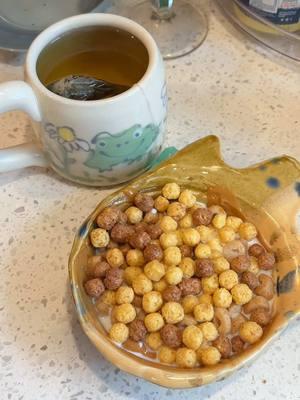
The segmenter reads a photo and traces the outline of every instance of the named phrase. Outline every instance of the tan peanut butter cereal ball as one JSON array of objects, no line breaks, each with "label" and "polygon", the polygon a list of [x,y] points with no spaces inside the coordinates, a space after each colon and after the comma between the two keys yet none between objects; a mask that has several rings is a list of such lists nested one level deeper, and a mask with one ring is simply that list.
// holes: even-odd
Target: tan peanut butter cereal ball
[{"label": "tan peanut butter cereal ball", "polygon": [[229,308],[232,302],[232,296],[230,292],[227,289],[223,288],[219,288],[218,290],[217,288],[213,295],[213,302],[216,307],[218,307]]},{"label": "tan peanut butter cereal ball", "polygon": [[184,244],[194,247],[195,246],[200,243],[200,235],[198,231],[194,228],[186,228],[188,229],[183,229],[181,232],[181,237]]},{"label": "tan peanut butter cereal ball", "polygon": [[128,339],[129,335],[129,330],[127,326],[123,323],[114,323],[111,327],[109,333],[110,338],[114,341],[118,343],[123,343]]},{"label": "tan peanut butter cereal ball", "polygon": [[176,350],[168,347],[166,346],[161,346],[159,349],[158,353],[158,357],[160,362],[166,364],[172,364],[175,362],[176,356]]},{"label": "tan peanut butter cereal ball", "polygon": [[207,243],[211,250],[212,253],[212,251],[216,251],[220,253],[221,253],[222,256],[223,248],[221,241],[217,238],[215,238],[210,240],[209,239],[208,243]]},{"label": "tan peanut butter cereal ball", "polygon": [[195,254],[196,258],[210,258],[211,254],[211,250],[210,246],[206,244],[200,243],[200,245],[199,243],[195,249]]},{"label": "tan peanut butter cereal ball", "polygon": [[201,226],[197,226],[196,229],[200,235],[201,241],[202,243],[206,243],[209,241],[214,239],[218,237],[218,235],[217,230],[211,227],[203,225],[199,225]]},{"label": "tan peanut butter cereal ball", "polygon": [[144,272],[148,279],[153,280],[151,281],[157,282],[161,280],[165,274],[165,265],[160,262],[156,260],[153,260],[146,264],[144,268]]},{"label": "tan peanut butter cereal ball", "polygon": [[181,219],[180,219],[178,224],[180,228],[191,228],[193,225],[192,215],[188,213],[189,214],[187,214]]},{"label": "tan peanut butter cereal ball", "polygon": [[213,262],[214,270],[217,274],[220,274],[225,271],[230,269],[230,264],[226,259],[226,258],[221,256],[221,257],[214,258],[212,261]]},{"label": "tan peanut butter cereal ball", "polygon": [[185,346],[193,350],[197,350],[200,346],[202,342],[203,338],[203,336],[202,331],[196,326],[192,325],[187,327],[183,330],[182,340]]},{"label": "tan peanut butter cereal ball", "polygon": [[165,249],[169,247],[177,246],[178,242],[178,237],[176,232],[167,232],[169,233],[164,233],[160,236],[159,240],[161,245],[163,249]]},{"label": "tan peanut butter cereal ball", "polygon": [[256,342],[261,338],[263,334],[263,330],[260,325],[253,321],[247,321],[243,323],[242,323],[239,330],[239,334],[242,340],[250,344],[254,344]]},{"label": "tan peanut butter cereal ball", "polygon": [[132,286],[134,291],[137,295],[143,295],[146,293],[151,291],[153,287],[152,284],[152,282],[145,274],[141,274],[134,278],[132,282]]},{"label": "tan peanut butter cereal ball", "polygon": [[178,225],[175,219],[169,216],[163,216],[160,221],[159,224],[162,231],[166,233],[171,232],[176,230]]},{"label": "tan peanut butter cereal ball", "polygon": [[193,310],[194,318],[195,316],[196,321],[201,322],[207,322],[212,320],[214,316],[214,308],[211,304],[207,304],[203,303],[195,306]]},{"label": "tan peanut butter cereal ball", "polygon": [[168,207],[167,211],[167,215],[174,218],[174,219],[179,220],[183,218],[185,216],[186,212],[186,206],[178,202],[172,202]]},{"label": "tan peanut butter cereal ball", "polygon": [[143,213],[139,208],[132,206],[125,211],[126,217],[127,215],[128,221],[132,224],[136,224],[142,221],[143,215]]},{"label": "tan peanut butter cereal ball", "polygon": [[239,228],[243,221],[239,218],[234,216],[228,216],[226,220],[226,226],[234,230],[234,232],[237,232]]},{"label": "tan peanut butter cereal ball", "polygon": [[185,314],[188,314],[193,312],[194,307],[198,304],[199,304],[199,298],[193,295],[186,295],[182,300],[182,306],[184,310]]},{"label": "tan peanut butter cereal ball", "polygon": [[132,303],[132,302],[134,298],[134,293],[133,289],[127,286],[122,286],[118,288],[115,295],[117,305],[118,304]]},{"label": "tan peanut butter cereal ball", "polygon": [[106,254],[106,259],[110,266],[114,268],[115,268],[119,267],[123,265],[125,260],[124,261],[124,256],[122,252],[122,251],[117,248],[113,248],[113,249],[108,250]]},{"label": "tan peanut butter cereal ball", "polygon": [[257,235],[257,231],[255,226],[251,223],[247,222],[243,222],[239,227],[239,233],[241,238],[246,240],[249,241],[255,239]]},{"label": "tan peanut butter cereal ball", "polygon": [[176,302],[168,302],[163,305],[163,306],[161,310],[163,316],[166,322],[171,324],[175,324],[183,320],[184,316],[184,311],[182,305]]},{"label": "tan peanut butter cereal ball", "polygon": [[182,191],[179,197],[179,202],[183,204],[188,208],[190,208],[194,206],[196,202],[196,198],[190,190],[186,189]]},{"label": "tan peanut butter cereal ball", "polygon": [[155,313],[150,313],[146,315],[144,319],[144,323],[149,333],[150,332],[156,332],[160,330],[163,326],[164,325],[164,321],[162,315],[159,313],[157,312],[153,312]]},{"label": "tan peanut butter cereal ball", "polygon": [[179,284],[182,280],[183,276],[183,274],[182,270],[178,267],[174,266],[170,266],[166,272],[166,273],[164,278],[169,285],[175,285]]},{"label": "tan peanut butter cereal ball", "polygon": [[143,308],[146,313],[152,313],[158,311],[161,307],[163,303],[163,301],[161,293],[156,291],[152,291],[145,294],[144,294],[143,298],[142,303]]},{"label": "tan peanut butter cereal ball", "polygon": [[146,344],[153,350],[157,351],[163,344],[160,333],[158,332],[154,332],[149,334],[146,336]]},{"label": "tan peanut butter cereal ball", "polygon": [[116,304],[116,292],[111,290],[105,290],[105,291],[102,295],[99,301],[100,304],[100,302],[110,306],[112,306]]},{"label": "tan peanut butter cereal ball", "polygon": [[192,258],[188,257],[184,257],[181,261],[179,265],[179,268],[182,270],[184,279],[185,278],[190,278],[194,275],[195,271],[195,262]]},{"label": "tan peanut butter cereal ball", "polygon": [[213,217],[212,221],[212,225],[217,229],[220,229],[224,227],[226,223],[226,214],[217,214]]},{"label": "tan peanut butter cereal ball", "polygon": [[232,228],[225,226],[219,230],[219,234],[221,242],[226,243],[227,243],[235,239],[236,233]]},{"label": "tan peanut butter cereal ball", "polygon": [[114,312],[114,316],[117,321],[122,323],[127,324],[131,322],[135,319],[136,315],[136,311],[133,305],[128,303],[124,304],[122,304],[115,307]]},{"label": "tan peanut butter cereal ball", "polygon": [[190,348],[186,348],[182,347],[184,348],[179,348],[176,352],[176,363],[178,367],[183,368],[192,368],[196,366],[197,360],[196,352]]},{"label": "tan peanut butter cereal ball", "polygon": [[199,304],[213,304],[212,296],[210,294],[206,293],[203,294],[198,297],[198,300]]},{"label": "tan peanut butter cereal ball", "polygon": [[236,304],[243,305],[247,303],[252,299],[253,293],[249,287],[245,284],[241,283],[234,286],[231,290],[231,292],[233,300]]},{"label": "tan peanut butter cereal ball", "polygon": [[180,264],[182,256],[181,257],[181,252],[178,246],[170,246],[164,250],[164,263],[168,265],[176,265]]},{"label": "tan peanut butter cereal ball", "polygon": [[128,266],[130,267],[125,268],[124,273],[124,278],[127,284],[132,284],[132,281],[139,275],[143,272],[141,268],[132,266]]},{"label": "tan peanut butter cereal ball", "polygon": [[144,256],[142,251],[138,249],[131,249],[127,252],[126,257],[126,261],[129,266],[138,267],[140,267],[144,265]]},{"label": "tan peanut butter cereal ball", "polygon": [[98,229],[93,229],[90,234],[90,237],[92,245],[97,248],[103,248],[107,246],[110,240],[109,235],[107,231],[101,228],[96,228]]},{"label": "tan peanut butter cereal ball", "polygon": [[217,348],[212,346],[207,346],[209,347],[201,348],[200,348],[197,354],[199,358],[199,361],[205,366],[212,366],[218,364],[221,358],[221,355],[218,349]]},{"label": "tan peanut butter cereal ball", "polygon": [[219,274],[219,282],[220,286],[228,290],[231,290],[234,286],[238,284],[239,282],[238,274],[234,271],[229,269]]},{"label": "tan peanut butter cereal ball", "polygon": [[178,184],[176,183],[167,183],[162,189],[162,193],[165,198],[169,200],[175,200],[179,198],[180,194],[180,188]]},{"label": "tan peanut butter cereal ball", "polygon": [[169,205],[169,201],[164,197],[163,196],[159,196],[155,199],[154,204],[154,205],[157,210],[157,211],[162,212],[166,211]]},{"label": "tan peanut butter cereal ball", "polygon": [[209,210],[214,214],[225,214],[226,216],[226,212],[222,206],[216,204],[214,205],[209,206]]},{"label": "tan peanut butter cereal ball", "polygon": [[216,289],[218,289],[219,285],[218,276],[219,275],[215,274],[208,277],[205,277],[201,279],[202,289],[204,293],[209,294],[213,294]]},{"label": "tan peanut butter cereal ball", "polygon": [[199,325],[198,326],[198,327],[201,331],[203,335],[203,338],[208,341],[214,341],[219,335],[218,329],[217,328],[213,322],[205,322]]},{"label": "tan peanut butter cereal ball", "polygon": [[168,286],[167,282],[163,279],[161,279],[161,280],[157,282],[153,282],[153,289],[156,291],[163,292],[167,287]]}]

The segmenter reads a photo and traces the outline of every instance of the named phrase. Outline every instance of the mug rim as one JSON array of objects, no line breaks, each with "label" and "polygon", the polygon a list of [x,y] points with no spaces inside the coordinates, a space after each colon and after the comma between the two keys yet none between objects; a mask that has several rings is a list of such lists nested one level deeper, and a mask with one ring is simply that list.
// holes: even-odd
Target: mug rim
[{"label": "mug rim", "polygon": [[[159,51],[155,41],[148,31],[136,22],[124,17],[112,14],[100,13],[90,13],[88,14],[81,14],[66,18],[49,26],[36,37],[29,48],[25,62],[25,74],[33,85],[46,96],[51,98],[52,100],[61,102],[68,105],[79,105],[84,107],[114,102],[119,99],[123,99],[136,93],[139,89],[140,85],[144,84],[150,77],[158,60],[159,55]],[[37,73],[36,66],[38,58],[42,51],[49,43],[60,35],[69,31],[90,26],[100,26],[102,25],[114,27],[125,30],[138,38],[145,47],[148,53],[149,59],[148,65],[142,78],[126,91],[115,96],[104,99],[86,101],[70,99],[57,95],[46,88],[40,80]]]}]

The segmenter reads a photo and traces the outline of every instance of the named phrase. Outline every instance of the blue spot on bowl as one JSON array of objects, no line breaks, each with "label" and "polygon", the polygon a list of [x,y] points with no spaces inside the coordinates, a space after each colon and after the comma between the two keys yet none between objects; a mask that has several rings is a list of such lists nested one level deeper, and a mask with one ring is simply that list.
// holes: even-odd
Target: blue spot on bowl
[{"label": "blue spot on bowl", "polygon": [[275,177],[269,177],[266,182],[269,187],[275,189],[279,187],[280,185],[280,181]]},{"label": "blue spot on bowl", "polygon": [[82,237],[86,235],[87,229],[87,223],[85,223],[80,227],[79,232],[79,236]]},{"label": "blue spot on bowl", "polygon": [[300,182],[296,182],[295,185],[295,189],[299,197],[300,195]]}]

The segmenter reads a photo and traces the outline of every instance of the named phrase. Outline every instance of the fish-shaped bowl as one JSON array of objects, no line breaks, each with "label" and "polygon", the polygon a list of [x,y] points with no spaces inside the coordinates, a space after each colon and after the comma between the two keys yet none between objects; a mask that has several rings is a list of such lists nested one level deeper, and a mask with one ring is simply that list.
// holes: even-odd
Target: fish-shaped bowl
[{"label": "fish-shaped bowl", "polygon": [[[156,384],[170,388],[188,388],[200,386],[224,379],[256,358],[300,312],[300,237],[297,231],[296,218],[300,208],[300,163],[292,158],[285,156],[269,160],[245,169],[235,169],[226,164],[221,157],[219,139],[213,135],[191,144],[155,168],[104,199],[82,225],[76,235],[69,261],[69,273],[73,296],[80,323],[87,336],[105,358],[122,370]],[[185,369],[164,365],[138,356],[114,344],[109,338],[97,315],[96,309],[84,290],[85,268],[88,256],[93,252],[88,235],[95,225],[96,217],[103,208],[112,205],[120,205],[128,203],[135,192],[145,192],[156,195],[164,184],[176,181],[182,188],[190,188],[199,200],[212,204],[219,204],[229,212],[238,215],[255,224],[259,232],[259,238],[268,249],[275,253],[277,261],[273,276],[276,293],[274,304],[274,317],[270,325],[265,329],[262,339],[257,343],[248,347],[243,353],[220,363],[216,366]]]}]

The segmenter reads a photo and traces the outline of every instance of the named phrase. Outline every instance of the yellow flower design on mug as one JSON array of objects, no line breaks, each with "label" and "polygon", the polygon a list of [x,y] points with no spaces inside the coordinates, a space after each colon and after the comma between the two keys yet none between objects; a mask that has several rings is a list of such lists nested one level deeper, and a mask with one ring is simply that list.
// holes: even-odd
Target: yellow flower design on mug
[{"label": "yellow flower design on mug", "polygon": [[86,152],[90,152],[90,146],[88,142],[84,140],[77,137],[74,131],[71,127],[64,126],[60,127],[55,127],[52,123],[48,123],[44,126],[47,133],[48,133],[50,138],[55,140],[64,147],[66,152],[71,153],[74,151],[79,151],[81,150]]}]

